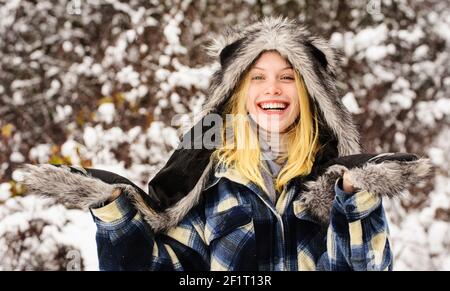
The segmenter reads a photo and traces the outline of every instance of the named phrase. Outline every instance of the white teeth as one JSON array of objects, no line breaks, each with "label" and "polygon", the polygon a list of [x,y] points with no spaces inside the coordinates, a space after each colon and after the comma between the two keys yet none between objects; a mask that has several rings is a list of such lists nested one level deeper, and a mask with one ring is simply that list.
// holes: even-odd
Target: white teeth
[{"label": "white teeth", "polygon": [[284,109],[286,108],[286,104],[282,103],[262,103],[261,106],[261,108],[266,109]]}]

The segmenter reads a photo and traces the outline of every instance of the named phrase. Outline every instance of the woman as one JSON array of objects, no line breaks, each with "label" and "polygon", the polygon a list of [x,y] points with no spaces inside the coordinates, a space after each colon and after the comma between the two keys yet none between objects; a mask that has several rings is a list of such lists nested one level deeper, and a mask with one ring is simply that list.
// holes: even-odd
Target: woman
[{"label": "woman", "polygon": [[[410,154],[386,154],[378,155],[360,154],[359,136],[351,117],[339,100],[335,84],[336,54],[323,39],[313,36],[295,21],[281,18],[266,18],[248,27],[231,30],[208,49],[220,58],[221,68],[212,78],[211,94],[200,120],[186,135],[167,163],[149,183],[148,194],[118,175],[95,169],[78,169],[74,167],[26,166],[28,191],[54,197],[66,205],[89,208],[97,225],[98,256],[101,270],[391,270],[393,264],[387,224],[382,204],[382,196],[395,197],[410,184],[424,178],[430,170],[429,161]],[[220,130],[221,138],[215,149],[205,145],[212,124],[205,120],[218,113],[224,125]]]}]

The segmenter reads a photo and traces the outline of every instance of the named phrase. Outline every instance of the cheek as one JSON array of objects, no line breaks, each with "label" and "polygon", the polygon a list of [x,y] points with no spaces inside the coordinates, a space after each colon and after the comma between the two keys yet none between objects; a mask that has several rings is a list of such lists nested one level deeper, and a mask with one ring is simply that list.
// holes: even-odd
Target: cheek
[{"label": "cheek", "polygon": [[252,113],[256,112],[256,106],[254,100],[255,102],[255,98],[250,95],[248,95],[246,102],[246,108],[248,112]]},{"label": "cheek", "polygon": [[295,115],[295,117],[297,117],[299,113],[300,109],[299,98],[297,90],[295,84],[290,84],[290,86],[285,89],[287,91],[285,91],[290,98],[291,100],[291,105],[293,105],[290,115]]},{"label": "cheek", "polygon": [[297,118],[299,116],[300,112],[300,106],[298,102],[295,102],[294,105],[292,112],[292,114],[293,118]]}]

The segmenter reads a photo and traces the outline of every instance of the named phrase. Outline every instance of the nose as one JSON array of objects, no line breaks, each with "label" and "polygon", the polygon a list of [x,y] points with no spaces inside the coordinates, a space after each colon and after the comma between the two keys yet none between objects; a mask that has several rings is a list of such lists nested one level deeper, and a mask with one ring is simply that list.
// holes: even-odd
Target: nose
[{"label": "nose", "polygon": [[270,84],[269,84],[265,91],[265,94],[270,95],[280,95],[281,93],[281,89],[273,82]]}]

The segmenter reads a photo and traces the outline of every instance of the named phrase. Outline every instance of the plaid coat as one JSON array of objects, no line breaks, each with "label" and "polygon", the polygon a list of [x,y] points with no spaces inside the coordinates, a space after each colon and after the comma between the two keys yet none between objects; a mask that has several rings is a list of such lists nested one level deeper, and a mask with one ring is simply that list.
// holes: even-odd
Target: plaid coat
[{"label": "plaid coat", "polygon": [[388,270],[392,268],[392,255],[388,238],[388,229],[381,198],[365,190],[355,193],[347,193],[342,190],[338,178],[334,186],[333,201],[329,220],[326,224],[310,214],[302,199],[302,193],[298,184],[294,182],[288,184],[274,206],[263,191],[256,185],[244,179],[233,171],[221,168],[216,171],[214,177],[205,189],[202,201],[195,207],[176,225],[162,232],[155,233],[135,208],[127,195],[123,194],[113,202],[100,208],[91,209],[97,228],[97,243],[100,266],[102,270],[299,270]]}]

